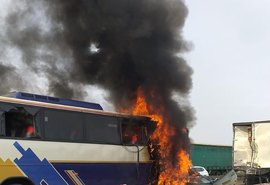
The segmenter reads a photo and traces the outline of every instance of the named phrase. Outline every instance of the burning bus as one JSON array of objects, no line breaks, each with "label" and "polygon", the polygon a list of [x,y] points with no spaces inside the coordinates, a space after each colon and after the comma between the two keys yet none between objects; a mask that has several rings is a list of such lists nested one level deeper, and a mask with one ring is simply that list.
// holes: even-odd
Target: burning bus
[{"label": "burning bus", "polygon": [[[102,110],[101,106],[97,104],[72,100],[26,93],[20,92],[13,93],[13,98],[7,97],[0,97],[1,118],[0,143],[2,147],[0,154],[0,184],[6,185],[17,184],[21,185],[48,184],[85,184],[102,185],[139,184],[144,185],[149,184],[153,184],[156,175],[149,146],[149,138],[155,127],[155,122],[144,116],[134,116],[125,114],[106,112]],[[33,131],[31,136],[27,136],[23,133],[25,128],[33,126]]]},{"label": "burning bus", "polygon": [[[87,137],[92,143],[93,147],[109,153],[111,158],[120,157],[124,153],[130,152],[130,157],[126,156],[123,160],[124,166],[131,161],[135,162],[139,159],[139,167],[132,168],[134,176],[141,178],[141,164],[144,159],[151,163],[151,158],[138,156],[136,151],[140,150],[140,154],[149,153],[145,144],[141,141],[143,147],[130,146],[134,150],[116,150],[110,154],[109,149],[116,144],[121,148],[126,139],[121,129],[129,129],[129,124],[124,127],[125,118],[140,118],[138,124],[143,125],[148,125],[155,121],[156,128],[153,132],[146,126],[147,134],[151,141],[150,154],[154,154],[155,162],[154,166],[158,166],[155,183],[159,185],[181,185],[187,182],[188,171],[191,165],[189,158],[190,143],[187,130],[193,126],[195,121],[194,111],[189,102],[189,95],[192,85],[192,69],[181,54],[189,50],[190,44],[184,40],[181,30],[183,28],[188,11],[184,1],[180,0],[158,0],[128,1],[124,0],[114,1],[86,1],[82,0],[60,1],[38,1],[31,2],[23,1],[17,8],[12,5],[12,9],[6,17],[5,39],[10,43],[5,45],[14,47],[22,66],[22,70],[16,67],[3,65],[5,79],[15,76],[19,78],[20,89],[33,89],[40,84],[45,81],[39,91],[45,91],[58,97],[82,99],[88,95],[88,87],[94,85],[109,93],[106,97],[118,113],[105,113],[105,111],[91,109],[89,113],[81,112],[88,108],[66,108],[72,105],[52,105],[53,102],[33,103],[28,104],[31,108],[22,111],[28,113],[29,119],[36,116],[42,127],[35,127],[41,132],[41,141],[47,143],[47,140],[43,141],[45,133],[49,134],[46,139],[54,139],[54,134],[49,130],[57,131],[59,138],[65,130],[56,124],[50,124],[50,122],[61,119],[60,123],[68,122],[70,126],[77,125],[85,134],[74,141],[80,143],[79,147],[64,153],[74,158],[74,164],[80,163],[76,157],[67,153],[83,153],[80,149],[89,144],[80,142]],[[92,124],[85,124],[86,116],[95,114],[90,118],[98,122],[112,122],[108,127],[116,132],[117,141],[107,141],[103,144],[98,131],[87,136],[85,126],[95,131]],[[69,165],[69,158],[60,158],[54,153],[52,158],[36,153],[40,158],[57,165],[61,168],[62,163]],[[81,162],[92,161],[99,161],[100,157],[104,157],[104,161],[110,161],[108,153],[105,157],[93,151],[89,151],[94,158],[86,158]],[[78,182],[84,173],[77,172],[78,168],[66,172]],[[17,142],[21,147],[19,153],[15,150],[16,155],[11,159],[20,159],[20,153],[28,149],[30,145],[24,145],[21,140]],[[3,84],[11,83],[3,86],[8,91],[17,87],[14,80],[3,80]],[[104,131],[103,138],[109,136],[103,123],[98,125]],[[69,142],[59,142],[55,146],[74,146]],[[131,143],[136,142],[140,137],[132,136]],[[104,168],[98,168],[90,173],[98,173]],[[96,180],[100,183],[103,177],[98,176]],[[14,142],[14,138],[5,140]],[[9,157],[2,157],[5,162]],[[142,117],[149,121],[141,121]],[[58,116],[60,111],[64,116]],[[32,139],[30,143],[37,142]],[[57,109],[57,115],[53,110]],[[145,181],[139,181],[144,185]],[[127,182],[119,182],[123,185]],[[57,147],[52,150],[58,151]],[[118,167],[113,169],[117,172]],[[115,177],[111,174],[110,179]],[[29,71],[29,75],[24,74]],[[76,122],[72,116],[76,117]],[[36,136],[36,140],[40,139]]]}]

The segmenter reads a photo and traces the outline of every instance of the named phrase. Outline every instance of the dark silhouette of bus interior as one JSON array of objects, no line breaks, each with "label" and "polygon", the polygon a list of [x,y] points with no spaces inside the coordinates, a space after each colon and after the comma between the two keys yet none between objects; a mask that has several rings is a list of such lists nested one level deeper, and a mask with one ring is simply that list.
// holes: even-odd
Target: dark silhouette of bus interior
[{"label": "dark silhouette of bus interior", "polygon": [[21,138],[30,137],[34,135],[34,116],[29,113],[22,107],[15,107],[17,108],[13,108],[6,112],[5,113],[5,135],[8,137],[19,137]]},{"label": "dark silhouette of bus interior", "polygon": [[122,139],[124,144],[143,144],[143,142],[142,138],[145,134],[142,126],[135,125],[123,124],[122,127]]},{"label": "dark silhouette of bus interior", "polygon": [[130,119],[123,119],[122,122],[121,129],[122,141],[124,145],[143,145],[148,144],[149,136],[149,134],[153,132],[153,123],[148,119],[140,119],[132,118],[134,119],[128,118]]}]

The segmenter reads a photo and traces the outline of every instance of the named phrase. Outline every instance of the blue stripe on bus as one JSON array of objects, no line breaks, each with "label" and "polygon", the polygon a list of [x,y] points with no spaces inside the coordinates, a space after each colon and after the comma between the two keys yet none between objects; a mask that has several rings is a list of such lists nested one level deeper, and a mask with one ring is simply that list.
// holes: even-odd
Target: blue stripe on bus
[{"label": "blue stripe on bus", "polygon": [[33,151],[29,148],[25,151],[20,144],[17,141],[13,144],[23,156],[19,160],[17,157],[14,161],[17,165],[24,173],[27,176],[36,184],[46,183],[49,184],[65,185],[67,184],[63,178],[60,175],[47,160],[47,159],[42,160],[42,161],[35,155]]},{"label": "blue stripe on bus", "polygon": [[[151,168],[151,163],[140,163],[139,166],[135,163],[77,163],[51,163],[55,168],[68,183],[69,184],[74,184],[70,178],[65,172],[65,171],[69,170],[73,170],[84,184],[99,185],[118,185],[122,184],[133,185],[145,185],[150,184]],[[137,172],[137,167],[139,168]]]},{"label": "blue stripe on bus", "polygon": [[73,185],[73,184],[78,185],[90,184],[91,185],[118,185],[122,184],[133,185],[145,185],[150,184],[151,170],[151,163],[95,163],[73,163],[54,162],[50,163],[46,158],[41,161],[34,153],[30,148],[25,150],[17,141],[13,145],[22,155],[21,159],[16,158],[14,161],[17,165],[24,173],[28,177],[36,184],[47,185],[64,185],[68,184]]}]

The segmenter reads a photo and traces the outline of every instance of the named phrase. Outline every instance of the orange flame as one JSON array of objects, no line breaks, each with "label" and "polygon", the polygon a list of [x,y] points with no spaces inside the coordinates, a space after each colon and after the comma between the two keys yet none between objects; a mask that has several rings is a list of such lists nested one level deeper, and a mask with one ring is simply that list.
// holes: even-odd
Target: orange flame
[{"label": "orange flame", "polygon": [[[182,149],[178,150],[177,156],[178,160],[176,165],[174,165],[169,157],[172,145],[170,145],[169,140],[171,136],[175,135],[176,130],[167,123],[164,120],[161,113],[164,107],[154,107],[147,103],[143,95],[143,92],[139,89],[137,93],[137,99],[135,104],[133,108],[133,114],[138,115],[144,115],[149,117],[157,123],[157,127],[152,136],[151,135],[151,140],[155,140],[158,141],[160,157],[159,165],[160,164],[162,170],[160,172],[158,181],[158,185],[185,185],[188,181],[188,175],[189,169],[192,165],[187,152]],[[182,132],[186,132],[185,128]]]}]

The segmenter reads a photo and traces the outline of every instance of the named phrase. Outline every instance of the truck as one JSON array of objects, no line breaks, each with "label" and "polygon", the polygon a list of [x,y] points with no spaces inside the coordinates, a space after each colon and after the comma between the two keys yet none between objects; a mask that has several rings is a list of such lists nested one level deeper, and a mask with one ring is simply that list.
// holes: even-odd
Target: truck
[{"label": "truck", "polygon": [[232,168],[232,146],[221,145],[203,144],[194,143],[192,144],[191,145],[191,150],[190,155],[193,166],[203,166],[209,173],[209,175],[216,176],[223,175],[230,171]]},{"label": "truck", "polygon": [[245,184],[250,185],[248,184],[253,184],[270,183],[270,120],[265,121],[261,121],[243,122],[233,123],[233,167],[235,171],[243,171],[245,175]]}]

